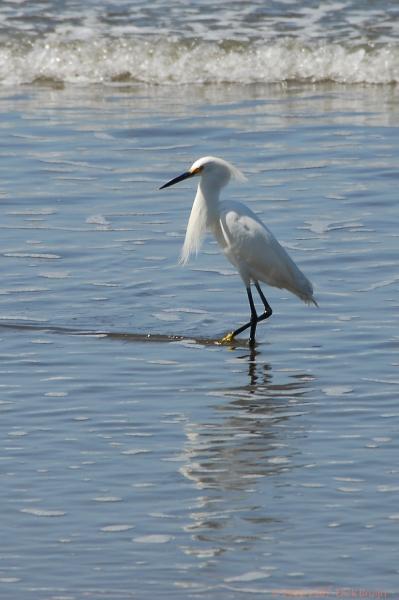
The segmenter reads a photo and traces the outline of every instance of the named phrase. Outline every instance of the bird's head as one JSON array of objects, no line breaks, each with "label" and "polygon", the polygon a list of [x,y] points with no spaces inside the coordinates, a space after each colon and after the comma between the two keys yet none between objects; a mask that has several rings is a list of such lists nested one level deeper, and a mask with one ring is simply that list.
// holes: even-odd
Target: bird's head
[{"label": "bird's head", "polygon": [[244,181],[245,177],[239,170],[230,163],[220,158],[210,156],[206,156],[196,160],[192,165],[189,170],[169,181],[160,188],[161,189],[171,186],[184,180],[196,176],[200,176],[204,182],[220,189],[228,183],[231,177],[233,177],[240,181]]}]

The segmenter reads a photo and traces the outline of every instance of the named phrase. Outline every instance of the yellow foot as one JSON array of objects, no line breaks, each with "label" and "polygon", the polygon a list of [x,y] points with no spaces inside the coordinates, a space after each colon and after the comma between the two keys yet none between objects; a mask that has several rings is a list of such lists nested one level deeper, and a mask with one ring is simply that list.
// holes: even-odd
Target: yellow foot
[{"label": "yellow foot", "polygon": [[232,342],[234,338],[234,333],[232,332],[230,333],[229,333],[221,339],[220,343],[223,344],[227,344]]}]

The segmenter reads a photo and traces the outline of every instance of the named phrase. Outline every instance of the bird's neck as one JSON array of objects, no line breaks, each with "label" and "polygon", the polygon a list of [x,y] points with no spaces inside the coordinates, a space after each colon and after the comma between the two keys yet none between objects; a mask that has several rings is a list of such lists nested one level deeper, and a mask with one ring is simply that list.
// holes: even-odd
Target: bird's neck
[{"label": "bird's neck", "polygon": [[218,221],[219,217],[219,206],[220,188],[212,187],[202,180],[199,183],[195,200],[198,207],[201,207],[201,211],[204,211],[206,215],[206,225],[208,229],[212,229]]},{"label": "bird's neck", "polygon": [[200,181],[197,190],[196,196],[191,210],[181,257],[181,263],[186,263],[193,252],[197,253],[200,247],[204,235],[207,229],[213,231],[216,235],[219,219],[219,199],[220,189],[211,188]]}]

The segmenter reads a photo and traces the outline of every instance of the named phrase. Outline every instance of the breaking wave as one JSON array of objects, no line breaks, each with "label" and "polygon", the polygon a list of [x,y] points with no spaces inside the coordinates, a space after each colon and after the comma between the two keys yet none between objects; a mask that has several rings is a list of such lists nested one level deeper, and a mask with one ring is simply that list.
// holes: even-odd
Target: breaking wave
[{"label": "breaking wave", "polygon": [[15,85],[46,81],[65,84],[73,83],[82,84],[121,82],[137,82],[154,85],[206,83],[280,83],[294,81],[322,82],[327,81],[349,84],[365,83],[370,84],[397,84],[399,80],[399,44],[394,42],[371,44],[349,44],[318,41],[311,42],[290,38],[261,42],[212,41],[165,38],[145,38],[126,35],[118,38],[95,35],[82,39],[74,39],[54,32],[43,37],[7,40],[0,43],[0,85]]}]

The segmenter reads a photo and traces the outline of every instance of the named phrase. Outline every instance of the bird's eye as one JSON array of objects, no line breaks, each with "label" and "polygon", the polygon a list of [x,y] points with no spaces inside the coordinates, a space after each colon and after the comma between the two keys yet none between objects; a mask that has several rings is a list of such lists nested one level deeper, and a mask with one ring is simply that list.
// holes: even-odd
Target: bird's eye
[{"label": "bird's eye", "polygon": [[203,166],[200,166],[196,168],[191,171],[192,176],[193,175],[197,175],[201,173],[203,169]]}]

